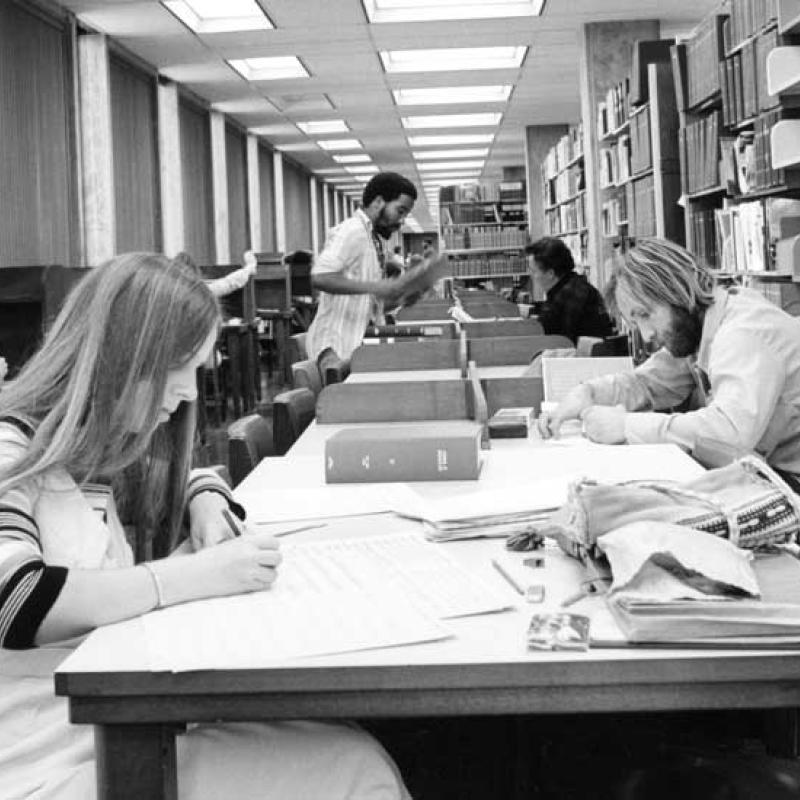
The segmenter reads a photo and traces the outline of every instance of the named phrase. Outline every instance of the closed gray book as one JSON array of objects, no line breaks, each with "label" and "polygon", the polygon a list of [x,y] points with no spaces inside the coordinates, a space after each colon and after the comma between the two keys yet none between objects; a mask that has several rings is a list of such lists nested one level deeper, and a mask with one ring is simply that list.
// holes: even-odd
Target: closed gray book
[{"label": "closed gray book", "polygon": [[478,479],[481,466],[481,444],[482,424],[461,419],[461,421],[435,421],[397,425],[350,428],[337,432],[325,442],[325,473],[327,483],[354,482],[395,482]]}]

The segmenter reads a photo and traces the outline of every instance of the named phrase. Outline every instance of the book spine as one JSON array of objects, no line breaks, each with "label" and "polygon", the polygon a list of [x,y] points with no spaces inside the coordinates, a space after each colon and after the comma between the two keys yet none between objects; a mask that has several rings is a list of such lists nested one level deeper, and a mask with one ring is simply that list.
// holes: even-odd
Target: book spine
[{"label": "book spine", "polygon": [[469,480],[477,478],[480,470],[479,445],[479,433],[477,429],[473,435],[451,436],[444,435],[437,438],[409,438],[405,440],[389,440],[380,438],[378,433],[374,439],[351,439],[340,437],[332,437],[326,442],[325,463],[326,481],[330,483],[453,480]]}]

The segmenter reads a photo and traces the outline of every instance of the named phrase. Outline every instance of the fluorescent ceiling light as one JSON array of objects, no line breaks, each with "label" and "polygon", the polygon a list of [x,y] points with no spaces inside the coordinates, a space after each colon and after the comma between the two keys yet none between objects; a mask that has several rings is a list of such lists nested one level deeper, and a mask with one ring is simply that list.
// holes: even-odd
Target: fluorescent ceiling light
[{"label": "fluorescent ceiling light", "polygon": [[363,154],[333,155],[333,160],[341,164],[346,164],[370,162],[372,157],[365,153]]},{"label": "fluorescent ceiling light", "polygon": [[397,105],[417,105],[498,102],[504,102],[508,100],[512,89],[512,85],[493,85],[489,86],[470,86],[394,89],[393,94]]},{"label": "fluorescent ceiling light", "polygon": [[459,160],[446,162],[430,162],[418,164],[417,168],[420,172],[437,171],[447,170],[452,171],[467,169],[482,169],[485,163],[483,160]]},{"label": "fluorescent ceiling light", "polygon": [[314,135],[332,133],[346,132],[350,130],[344,120],[320,120],[316,121],[298,122],[296,124],[299,129],[308,135]]},{"label": "fluorescent ceiling light", "polygon": [[322,168],[313,170],[315,174],[326,175],[339,175],[344,177],[344,169],[341,167],[329,167],[327,168]]},{"label": "fluorescent ceiling light", "polygon": [[527,51],[527,46],[500,46],[495,47],[423,49],[413,50],[380,51],[380,55],[386,72],[393,73],[478,70],[485,69],[516,69],[521,65]]},{"label": "fluorescent ceiling light", "polygon": [[437,150],[420,152],[413,152],[413,157],[418,161],[422,161],[438,159],[461,158],[473,158],[486,157],[489,152],[489,148],[476,148],[472,149]]},{"label": "fluorescent ceiling light", "polygon": [[317,140],[317,145],[326,151],[363,149],[359,140],[355,139],[331,139],[329,140]]},{"label": "fluorescent ceiling light", "polygon": [[501,112],[484,112],[486,113],[434,115],[402,117],[401,120],[404,127],[410,129],[458,127],[497,126],[502,116]]},{"label": "fluorescent ceiling light", "polygon": [[358,165],[356,166],[349,166],[345,167],[346,172],[357,177],[363,175],[369,174],[370,175],[378,172],[378,167],[375,165]]},{"label": "fluorescent ceiling light", "polygon": [[216,0],[163,0],[163,5],[188,27],[196,33],[203,34],[250,30],[259,30],[274,29],[273,25],[262,9],[255,0],[225,0],[224,4]]},{"label": "fluorescent ceiling light", "polygon": [[457,145],[488,144],[492,142],[494,138],[495,133],[482,133],[478,134],[431,135],[415,136],[408,136],[408,142],[411,147],[444,146]]},{"label": "fluorescent ceiling light", "polygon": [[306,78],[310,75],[300,60],[295,56],[279,56],[277,57],[261,57],[229,60],[228,63],[247,80],[260,81],[299,78]]},{"label": "fluorescent ceiling light", "polygon": [[429,0],[364,0],[365,11],[370,23],[467,19],[502,17],[537,16],[541,14],[544,6],[544,0],[438,0],[434,3]]}]

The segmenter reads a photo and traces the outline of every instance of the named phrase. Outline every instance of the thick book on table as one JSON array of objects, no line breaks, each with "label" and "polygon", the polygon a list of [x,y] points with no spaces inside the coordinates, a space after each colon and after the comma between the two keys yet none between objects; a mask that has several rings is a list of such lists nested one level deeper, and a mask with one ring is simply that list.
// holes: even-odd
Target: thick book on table
[{"label": "thick book on table", "polygon": [[789,553],[757,554],[753,564],[762,599],[691,600],[654,603],[608,599],[610,610],[625,640],[638,644],[665,644],[741,648],[800,647],[800,561]]},{"label": "thick book on table", "polygon": [[373,427],[353,428],[337,432],[325,442],[325,473],[327,483],[356,482],[394,482],[478,479],[481,466],[481,439],[483,427],[479,422],[463,421],[395,425],[384,428]]}]

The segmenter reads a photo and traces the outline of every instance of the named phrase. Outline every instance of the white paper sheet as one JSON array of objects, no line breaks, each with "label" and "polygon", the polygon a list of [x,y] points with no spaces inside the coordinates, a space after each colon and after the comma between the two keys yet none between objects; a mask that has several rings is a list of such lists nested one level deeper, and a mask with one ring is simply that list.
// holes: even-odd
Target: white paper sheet
[{"label": "white paper sheet", "polygon": [[176,671],[256,667],[290,659],[438,640],[450,635],[439,619],[497,611],[509,607],[508,597],[465,570],[434,545],[426,543],[417,532],[284,545],[278,580],[272,590],[228,598],[211,599],[160,610],[142,617],[152,670]]},{"label": "white paper sheet", "polygon": [[566,394],[570,390],[582,382],[603,375],[634,371],[631,357],[575,357],[571,358],[542,358],[542,375],[545,401],[552,402],[559,402]]}]

